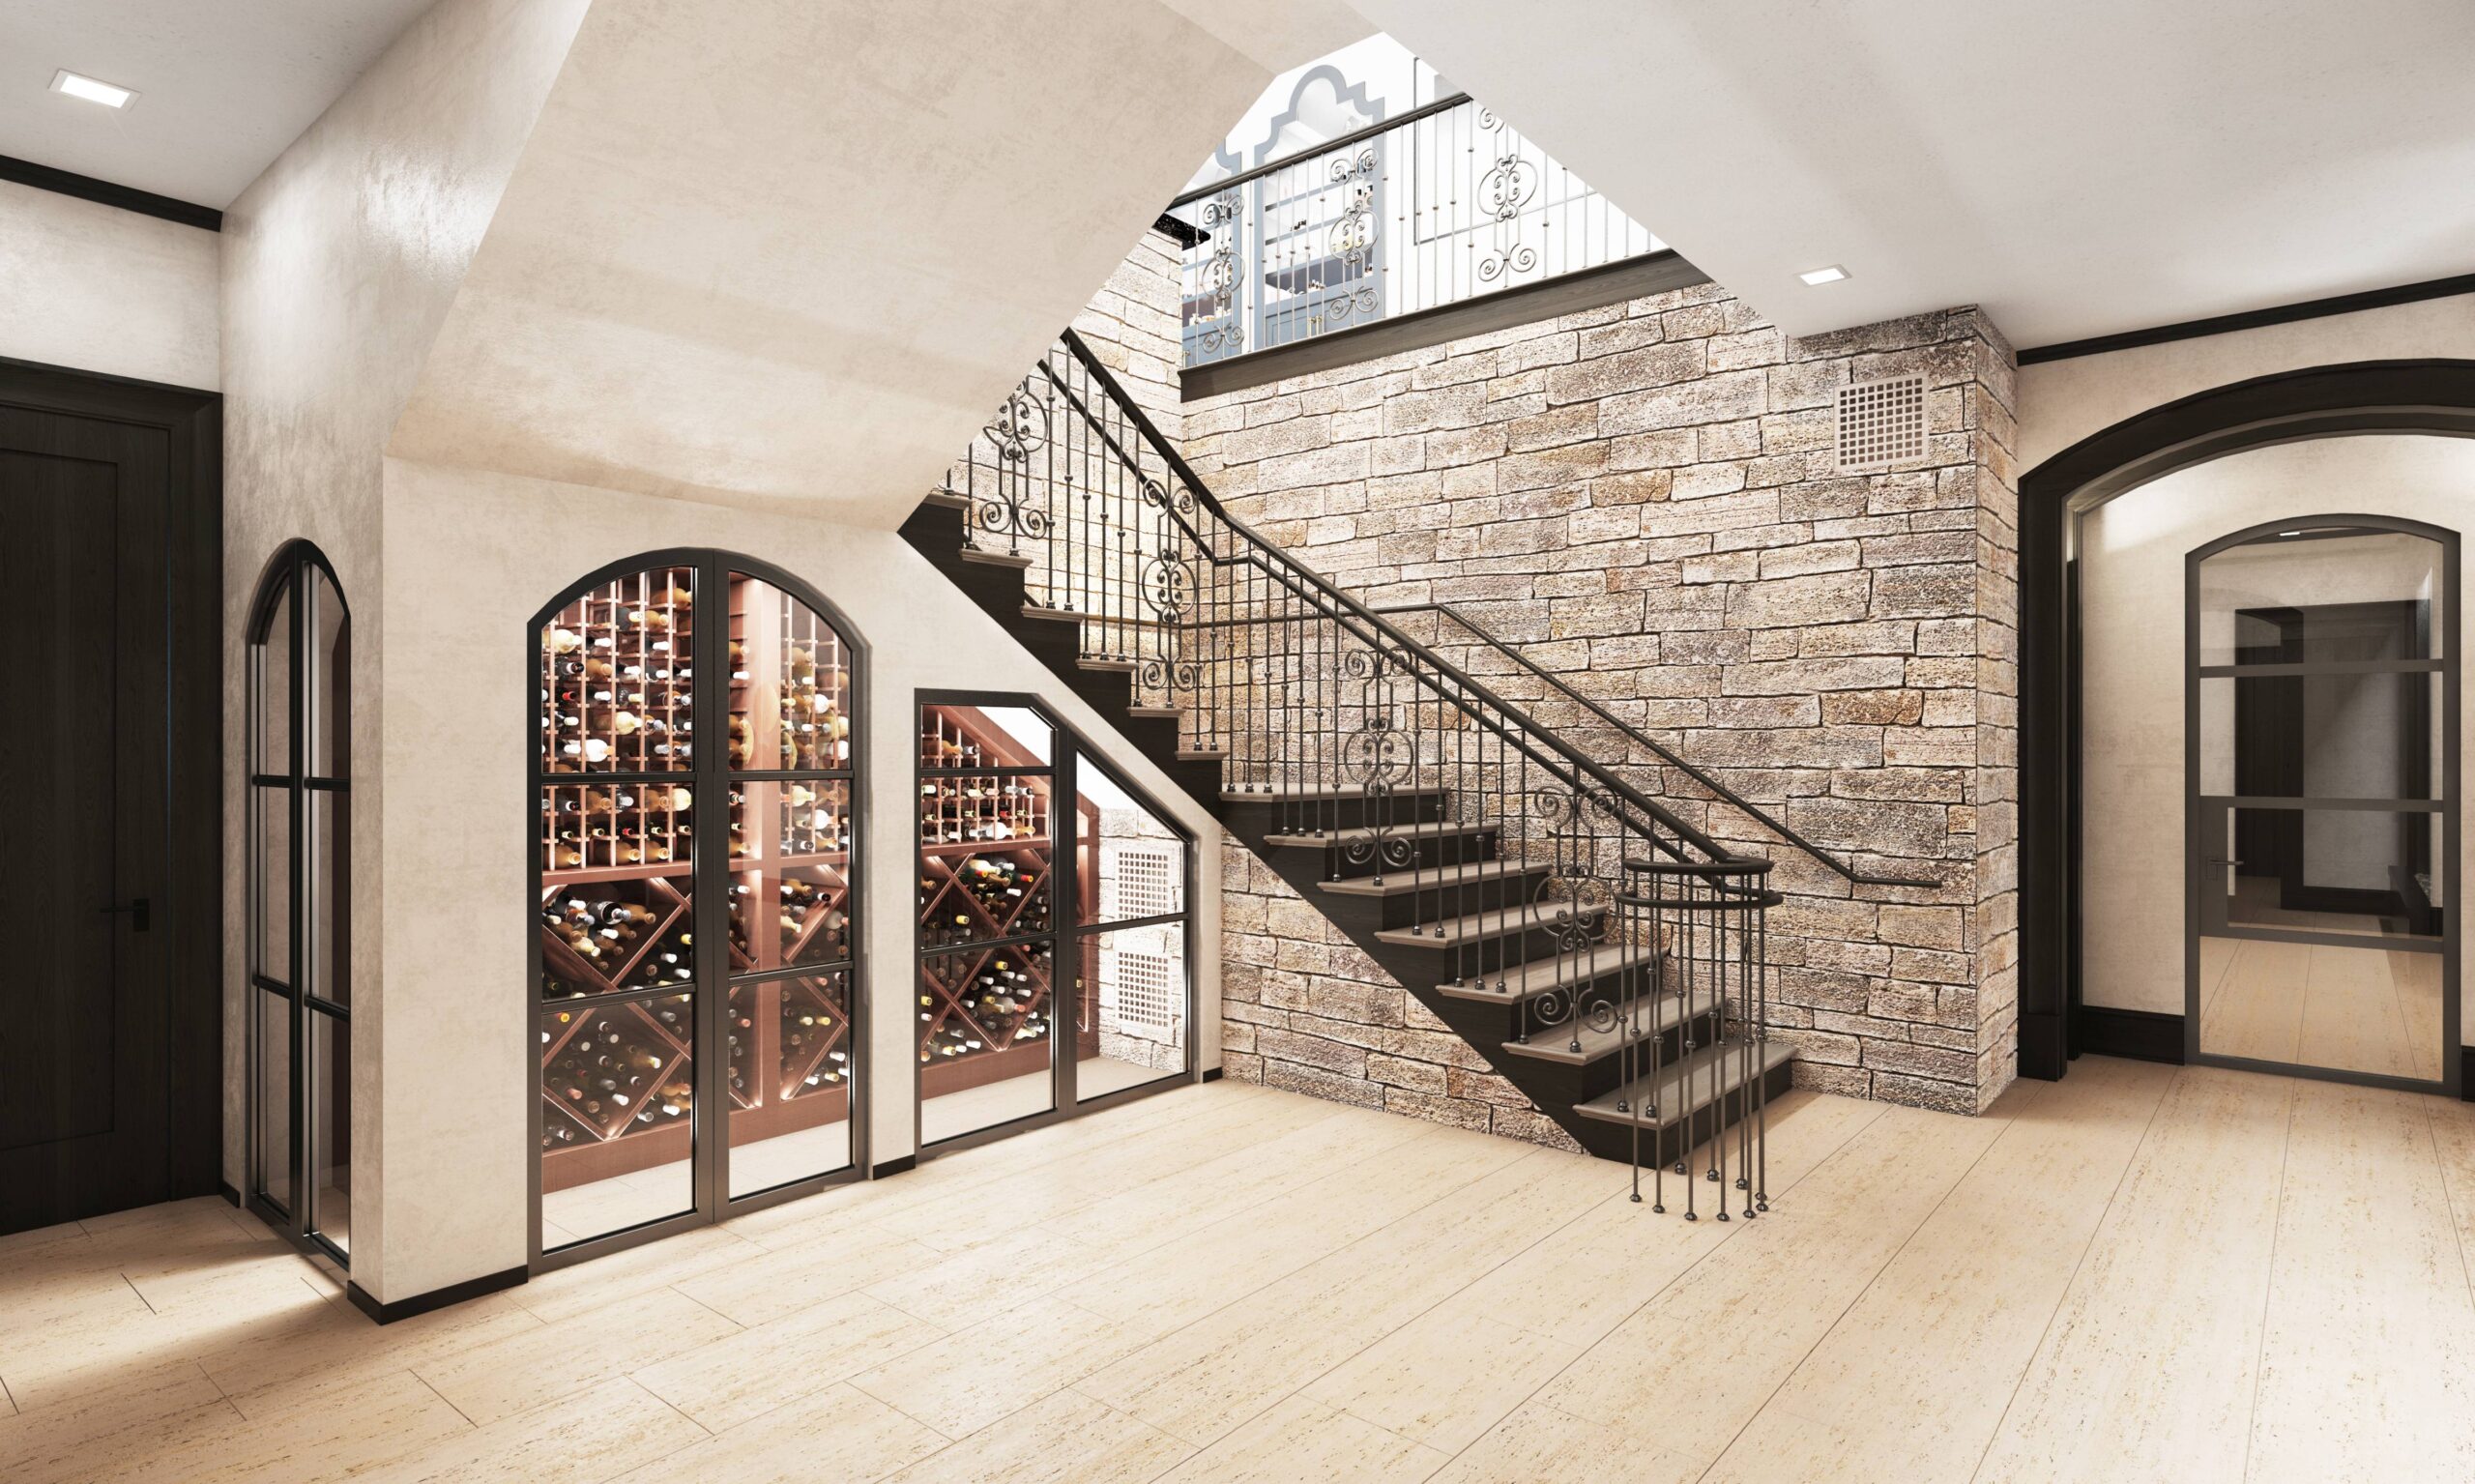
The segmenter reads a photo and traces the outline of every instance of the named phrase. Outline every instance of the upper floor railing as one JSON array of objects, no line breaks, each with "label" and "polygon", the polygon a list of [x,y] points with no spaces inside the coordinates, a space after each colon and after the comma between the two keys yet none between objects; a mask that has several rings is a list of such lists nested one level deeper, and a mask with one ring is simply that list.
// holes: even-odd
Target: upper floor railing
[{"label": "upper floor railing", "polygon": [[1257,166],[1179,196],[1168,213],[1204,235],[1185,250],[1180,271],[1183,364],[1190,367],[1453,304],[1661,251],[1664,244],[1468,95],[1454,95],[1315,148]]}]

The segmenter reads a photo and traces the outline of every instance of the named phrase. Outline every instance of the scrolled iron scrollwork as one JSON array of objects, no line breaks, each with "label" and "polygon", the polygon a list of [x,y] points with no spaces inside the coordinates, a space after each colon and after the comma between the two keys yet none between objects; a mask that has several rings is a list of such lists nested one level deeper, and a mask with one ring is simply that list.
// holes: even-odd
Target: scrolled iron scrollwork
[{"label": "scrolled iron scrollwork", "polygon": [[1242,319],[1235,312],[1238,278],[1236,227],[1242,216],[1241,195],[1234,189],[1205,201],[1199,214],[1201,225],[1213,233],[1213,249],[1198,273],[1197,289],[1208,307],[1208,324],[1193,336],[1197,353],[1208,357],[1236,354],[1245,346]]},{"label": "scrolled iron scrollwork", "polygon": [[1539,255],[1534,246],[1521,239],[1519,218],[1537,193],[1541,176],[1539,165],[1522,153],[1520,142],[1491,111],[1480,109],[1479,120],[1483,130],[1499,136],[1494,163],[1478,183],[1476,193],[1478,208],[1494,218],[1490,250],[1479,259],[1476,271],[1480,281],[1491,283],[1505,276],[1529,273],[1537,266]]}]

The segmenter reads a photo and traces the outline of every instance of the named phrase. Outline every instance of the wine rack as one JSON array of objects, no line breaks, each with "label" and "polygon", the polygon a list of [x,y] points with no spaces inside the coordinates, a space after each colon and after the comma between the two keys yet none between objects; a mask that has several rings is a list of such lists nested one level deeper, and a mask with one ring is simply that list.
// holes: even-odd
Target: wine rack
[{"label": "wine rack", "polygon": [[1054,769],[1028,740],[1014,735],[989,711],[958,704],[922,707],[916,744],[918,764],[917,937],[922,950],[917,1006],[922,1096],[930,1097],[1037,1071],[1048,1064],[1058,1007],[1055,937],[1062,922],[1054,874],[1059,843]]},{"label": "wine rack", "polygon": [[[549,1193],[691,1157],[696,1147],[695,1070],[699,1026],[717,1040],[728,1142],[741,1145],[848,1119],[857,1047],[851,1025],[854,654],[828,619],[772,583],[714,565],[678,565],[600,581],[567,602],[539,631],[539,1066],[543,1106],[541,1189]],[[712,824],[720,801],[723,898],[706,913],[721,950],[700,953],[696,878],[698,826]],[[704,633],[705,658],[725,672],[701,687],[695,676],[698,612],[725,634]],[[700,722],[727,742],[700,757],[693,744]]]},{"label": "wine rack", "polygon": [[692,569],[675,567],[635,573],[594,588],[564,610],[541,633],[541,771],[545,773],[686,773],[692,764]]}]

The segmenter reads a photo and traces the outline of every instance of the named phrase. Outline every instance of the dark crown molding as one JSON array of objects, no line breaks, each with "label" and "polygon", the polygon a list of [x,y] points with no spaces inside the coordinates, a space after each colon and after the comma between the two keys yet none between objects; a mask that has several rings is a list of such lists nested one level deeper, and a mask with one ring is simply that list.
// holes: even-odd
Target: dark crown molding
[{"label": "dark crown molding", "polygon": [[221,211],[10,157],[0,155],[0,179],[86,200],[205,230],[220,232],[222,221]]},{"label": "dark crown molding", "polygon": [[2475,292],[2475,274],[2471,274],[2247,311],[2021,350],[2016,358],[2020,366],[2165,343]]}]

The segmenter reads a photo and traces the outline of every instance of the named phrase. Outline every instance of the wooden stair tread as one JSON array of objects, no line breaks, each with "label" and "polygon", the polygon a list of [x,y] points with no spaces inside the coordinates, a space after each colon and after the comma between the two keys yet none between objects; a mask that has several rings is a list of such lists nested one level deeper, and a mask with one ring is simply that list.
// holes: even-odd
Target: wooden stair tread
[{"label": "wooden stair tread", "polygon": [[1385,795],[1372,795],[1359,786],[1338,785],[1297,789],[1224,789],[1220,798],[1226,803],[1269,803],[1369,800],[1384,798],[1400,800],[1445,797],[1451,791],[1443,787],[1399,789]]},{"label": "wooden stair tread", "polygon": [[1126,714],[1131,718],[1144,719],[1179,719],[1182,713],[1177,707],[1150,707],[1136,706],[1125,708]]},{"label": "wooden stair tread", "polygon": [[1179,748],[1175,755],[1179,761],[1199,762],[1212,762],[1225,761],[1229,755],[1227,749],[1191,749]]},{"label": "wooden stair tread", "polygon": [[1542,877],[1551,869],[1543,863],[1498,859],[1437,867],[1389,869],[1379,881],[1376,877],[1347,878],[1318,884],[1319,891],[1348,896],[1384,897],[1440,891],[1487,881],[1533,875]]},{"label": "wooden stair tread", "polygon": [[1508,1004],[1558,987],[1589,982],[1631,964],[1658,958],[1657,950],[1622,945],[1608,944],[1594,946],[1582,954],[1529,963],[1500,975],[1489,974],[1438,985],[1438,992],[1449,998],[1477,1002]]},{"label": "wooden stair tread", "polygon": [[1076,660],[1077,667],[1082,670],[1097,672],[1131,674],[1137,670],[1137,662],[1131,659],[1117,659],[1101,657],[1083,657]]},{"label": "wooden stair tread", "polygon": [[1688,1019],[1707,1013],[1718,1005],[1718,993],[1704,987],[1682,999],[1673,994],[1659,994],[1655,1008],[1638,1008],[1640,1019],[1636,1021],[1638,996],[1625,1002],[1615,1023],[1600,1028],[1585,1024],[1577,1034],[1569,1025],[1534,1028],[1527,1042],[1504,1041],[1500,1050],[1508,1055],[1570,1065],[1584,1065],[1620,1052],[1629,1041],[1637,1044],[1651,1035],[1663,1034]]},{"label": "wooden stair tread", "polygon": [[[1701,1048],[1683,1060],[1574,1107],[1577,1114],[1591,1120],[1663,1129],[1793,1059],[1793,1049],[1786,1040],[1773,1038],[1749,1048],[1737,1042]],[[1642,1113],[1645,1104],[1657,1108],[1655,1116]],[[1617,1111],[1619,1101],[1630,1111]]]},{"label": "wooden stair tread", "polygon": [[949,509],[968,510],[971,506],[971,497],[961,492],[946,488],[931,489],[922,504]]},{"label": "wooden stair tread", "polygon": [[[1420,946],[1445,949],[1546,926],[1563,919],[1572,910],[1564,903],[1546,902],[1488,911],[1442,921],[1380,931],[1372,935],[1379,941],[1402,946]],[[1595,905],[1582,907],[1574,917],[1591,923],[1605,917],[1606,907]]]},{"label": "wooden stair tread", "polygon": [[1034,561],[1030,555],[1018,555],[965,547],[958,554],[963,562],[983,565],[1008,567],[1027,570]]},{"label": "wooden stair tread", "polygon": [[[1263,838],[1267,847],[1325,849],[1373,843],[1380,832],[1371,827],[1353,827],[1348,829],[1268,833]],[[1496,833],[1500,827],[1495,824],[1464,824],[1453,822],[1427,822],[1393,827],[1381,832],[1383,838],[1434,837]]]}]

